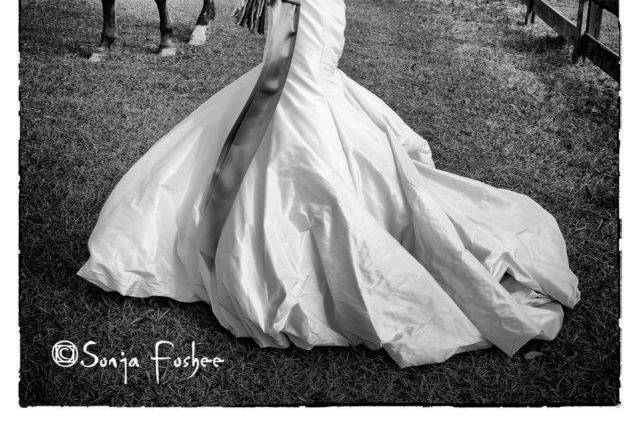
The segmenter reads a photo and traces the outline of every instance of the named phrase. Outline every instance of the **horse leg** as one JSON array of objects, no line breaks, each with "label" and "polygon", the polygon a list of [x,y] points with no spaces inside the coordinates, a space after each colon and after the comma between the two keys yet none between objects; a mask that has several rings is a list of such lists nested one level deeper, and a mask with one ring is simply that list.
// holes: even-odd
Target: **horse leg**
[{"label": "horse leg", "polygon": [[206,32],[210,21],[215,19],[216,12],[215,7],[214,0],[203,0],[203,5],[202,10],[197,20],[195,29],[193,31],[190,39],[189,44],[195,46],[203,45],[206,40]]},{"label": "horse leg", "polygon": [[159,52],[160,56],[174,56],[176,52],[175,45],[173,41],[173,28],[166,6],[166,0],[155,0],[158,8],[160,19],[160,25],[161,39],[159,47]]},{"label": "horse leg", "polygon": [[103,30],[102,30],[100,43],[98,47],[91,55],[89,59],[90,62],[99,62],[105,58],[108,54],[112,45],[116,38],[116,28],[115,5],[115,0],[102,0],[103,14]]}]

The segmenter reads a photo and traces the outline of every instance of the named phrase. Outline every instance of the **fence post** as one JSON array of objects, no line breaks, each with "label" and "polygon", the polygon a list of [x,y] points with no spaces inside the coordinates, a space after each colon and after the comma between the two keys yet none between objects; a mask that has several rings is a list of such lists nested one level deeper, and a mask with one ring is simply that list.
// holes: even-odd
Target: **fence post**
[{"label": "fence post", "polygon": [[535,23],[535,12],[534,7],[535,5],[534,0],[526,0],[527,9],[524,16],[524,25],[527,25],[530,18],[530,23],[533,24]]},{"label": "fence post", "polygon": [[600,31],[602,18],[602,10],[600,6],[592,1],[589,1],[588,16],[586,27],[586,32],[594,38],[598,39],[600,35]]},{"label": "fence post", "polygon": [[579,0],[576,25],[577,29],[577,36],[573,47],[572,62],[575,64],[582,53],[582,37],[584,33],[583,24],[584,6],[588,0]]}]

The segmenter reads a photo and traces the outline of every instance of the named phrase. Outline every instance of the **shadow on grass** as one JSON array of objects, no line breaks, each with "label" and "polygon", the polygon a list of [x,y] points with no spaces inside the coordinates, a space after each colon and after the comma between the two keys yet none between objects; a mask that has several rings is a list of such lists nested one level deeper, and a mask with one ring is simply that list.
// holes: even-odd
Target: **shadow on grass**
[{"label": "shadow on grass", "polygon": [[503,33],[502,44],[503,48],[519,53],[536,56],[536,59],[543,60],[549,65],[556,67],[569,66],[570,62],[565,49],[567,45],[566,40],[561,37],[554,35],[546,35],[538,36],[524,29],[505,26]]},{"label": "shadow on grass", "polygon": [[[554,34],[553,30],[546,27],[551,34],[538,34],[535,28],[515,28],[509,25],[503,25],[501,44],[504,50],[517,54],[526,58],[522,67],[534,73],[539,80],[547,86],[556,88],[555,93],[561,93],[566,105],[578,116],[586,117],[601,124],[619,121],[619,107],[618,84],[593,64],[586,60],[581,60],[573,62],[571,57],[573,46],[564,39]],[[615,150],[618,141],[616,140],[608,148]],[[541,22],[535,25],[546,25]]]}]

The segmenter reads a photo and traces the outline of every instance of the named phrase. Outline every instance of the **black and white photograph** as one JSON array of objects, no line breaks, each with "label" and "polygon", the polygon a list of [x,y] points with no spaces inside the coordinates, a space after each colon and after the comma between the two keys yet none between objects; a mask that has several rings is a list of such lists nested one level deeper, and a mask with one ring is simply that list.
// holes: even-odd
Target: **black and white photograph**
[{"label": "black and white photograph", "polygon": [[420,407],[425,417],[435,407],[625,407],[633,404],[625,368],[634,359],[621,350],[636,334],[621,300],[632,307],[633,257],[626,249],[638,213],[619,208],[636,190],[626,174],[639,157],[622,150],[635,143],[636,95],[626,92],[638,74],[627,67],[625,52],[632,50],[630,1],[606,0],[19,0],[3,19],[13,19],[6,63],[4,101],[6,160],[7,212],[15,199],[15,220],[6,219],[8,308],[16,355],[6,400],[20,413],[62,414],[76,407],[278,407],[288,414],[303,406],[319,412],[337,407]]}]

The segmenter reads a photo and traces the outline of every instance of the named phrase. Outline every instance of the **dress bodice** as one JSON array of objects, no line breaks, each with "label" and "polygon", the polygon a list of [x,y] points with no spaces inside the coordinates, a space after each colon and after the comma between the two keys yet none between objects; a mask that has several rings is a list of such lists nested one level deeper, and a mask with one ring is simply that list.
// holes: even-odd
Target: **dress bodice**
[{"label": "dress bodice", "polygon": [[330,79],[337,69],[344,45],[345,15],[345,7],[344,0],[301,0],[300,20],[295,51],[290,72],[294,74],[300,72],[324,79]]}]

